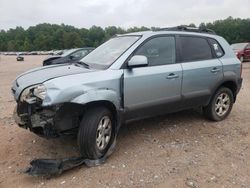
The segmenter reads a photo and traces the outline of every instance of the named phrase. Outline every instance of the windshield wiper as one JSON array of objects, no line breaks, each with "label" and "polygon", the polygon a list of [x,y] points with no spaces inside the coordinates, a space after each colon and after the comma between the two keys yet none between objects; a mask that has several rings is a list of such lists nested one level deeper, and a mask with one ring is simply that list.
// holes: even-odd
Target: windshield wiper
[{"label": "windshield wiper", "polygon": [[89,69],[89,64],[88,64],[84,62],[78,61],[80,62],[76,62],[76,64],[78,64],[82,65],[86,68]]}]

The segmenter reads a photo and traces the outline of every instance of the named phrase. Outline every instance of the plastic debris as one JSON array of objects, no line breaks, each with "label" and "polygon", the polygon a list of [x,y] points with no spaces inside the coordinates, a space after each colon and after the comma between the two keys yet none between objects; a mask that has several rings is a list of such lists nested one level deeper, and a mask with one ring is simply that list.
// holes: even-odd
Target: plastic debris
[{"label": "plastic debris", "polygon": [[116,143],[116,138],[114,138],[114,140],[112,144],[106,154],[101,158],[96,160],[92,160],[81,157],[74,157],[59,159],[35,159],[30,162],[31,167],[29,167],[23,172],[33,176],[45,176],[49,177],[62,174],[63,172],[84,164],[88,166],[89,167],[97,166],[103,163],[104,163],[107,158],[114,150]]}]

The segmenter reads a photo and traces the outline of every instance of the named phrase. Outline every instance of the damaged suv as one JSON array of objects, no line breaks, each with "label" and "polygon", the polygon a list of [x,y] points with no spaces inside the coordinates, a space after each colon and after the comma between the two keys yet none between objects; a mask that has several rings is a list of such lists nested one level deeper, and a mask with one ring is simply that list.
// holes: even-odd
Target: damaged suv
[{"label": "damaged suv", "polygon": [[129,121],[196,107],[202,107],[205,115],[212,120],[217,121],[225,119],[231,111],[242,83],[241,72],[241,64],[227,42],[221,37],[206,29],[202,29],[182,27],[176,27],[159,30],[119,35],[107,41],[77,63],[47,66],[34,69],[24,73],[17,77],[13,84],[12,91],[18,106],[13,114],[18,125],[44,137],[55,137],[70,134],[77,134],[77,139],[81,155],[90,159],[99,159],[105,154],[113,142],[121,124]]}]

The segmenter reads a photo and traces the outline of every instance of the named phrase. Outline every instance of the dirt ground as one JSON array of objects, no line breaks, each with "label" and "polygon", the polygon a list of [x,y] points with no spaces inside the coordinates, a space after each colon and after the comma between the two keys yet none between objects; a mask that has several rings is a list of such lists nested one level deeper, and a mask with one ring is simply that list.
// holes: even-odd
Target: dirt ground
[{"label": "dirt ground", "polygon": [[119,135],[116,150],[102,166],[89,168],[82,166],[69,171],[60,176],[49,179],[38,177],[30,177],[20,171],[26,168],[31,160],[35,158],[57,158],[77,155],[76,139],[72,137],[46,140],[26,130],[19,128],[12,119],[12,113],[15,103],[10,91],[11,84],[17,75],[31,68],[40,66],[45,56],[26,56],[24,62],[17,62],[14,56],[0,56],[0,171],[0,187],[104,187],[216,187],[226,188],[235,187],[246,188],[250,187],[250,72],[250,63],[244,63],[243,75],[244,79],[243,87],[234,106],[230,116],[222,122],[211,122],[205,119],[199,110],[190,110],[136,122],[123,126]]}]

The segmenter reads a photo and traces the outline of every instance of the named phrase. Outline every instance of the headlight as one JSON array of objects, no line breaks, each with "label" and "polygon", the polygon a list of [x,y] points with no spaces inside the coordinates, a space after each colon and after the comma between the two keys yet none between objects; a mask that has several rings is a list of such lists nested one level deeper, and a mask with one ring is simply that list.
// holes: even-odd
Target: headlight
[{"label": "headlight", "polygon": [[33,95],[43,100],[45,99],[46,93],[46,87],[45,86],[41,84],[41,85],[36,86],[33,91]]},{"label": "headlight", "polygon": [[31,97],[31,92],[30,91],[32,87],[28,87],[30,88],[27,88],[22,92],[20,97],[20,101],[23,101],[21,102],[28,100],[26,99],[30,99],[32,96]]},{"label": "headlight", "polygon": [[35,97],[40,98],[42,100],[44,100],[46,95],[46,87],[44,85],[40,84],[38,85],[32,86],[28,88],[25,89],[22,93],[20,99],[20,101],[25,101],[35,99]]}]

